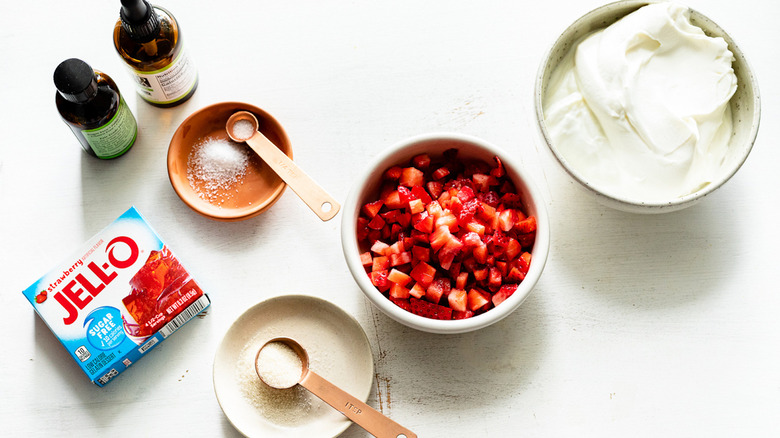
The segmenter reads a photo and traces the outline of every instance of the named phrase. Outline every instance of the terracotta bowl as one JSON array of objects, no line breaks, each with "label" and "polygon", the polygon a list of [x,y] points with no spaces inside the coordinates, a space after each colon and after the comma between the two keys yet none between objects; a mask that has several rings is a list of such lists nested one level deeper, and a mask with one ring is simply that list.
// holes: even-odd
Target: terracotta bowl
[{"label": "terracotta bowl", "polygon": [[167,160],[169,178],[174,189],[183,202],[201,215],[220,221],[239,221],[257,216],[272,206],[284,192],[286,185],[248,146],[244,145],[250,157],[245,175],[229,191],[225,191],[223,196],[219,196],[219,205],[210,202],[199,195],[188,179],[187,174],[188,159],[194,147],[207,138],[230,140],[224,127],[229,117],[237,111],[245,110],[253,113],[259,121],[259,130],[287,155],[292,159],[292,146],[282,126],[269,114],[256,106],[239,102],[224,102],[211,105],[198,110],[183,121],[174,134],[169,145]]}]

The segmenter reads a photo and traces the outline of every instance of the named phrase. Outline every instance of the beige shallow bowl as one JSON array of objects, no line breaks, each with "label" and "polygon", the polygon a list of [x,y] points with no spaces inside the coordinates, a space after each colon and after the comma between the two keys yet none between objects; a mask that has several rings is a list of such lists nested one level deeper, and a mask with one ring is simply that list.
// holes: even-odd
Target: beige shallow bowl
[{"label": "beige shallow bowl", "polygon": [[284,192],[286,185],[248,146],[244,145],[250,158],[245,177],[234,188],[221,194],[219,206],[201,197],[192,186],[187,177],[187,166],[188,158],[194,147],[206,138],[229,140],[225,127],[227,120],[233,113],[243,110],[252,112],[258,120],[260,131],[288,156],[292,159],[292,149],[291,144],[282,126],[269,114],[256,106],[239,102],[224,102],[202,108],[185,119],[175,132],[170,142],[167,159],[169,178],[174,189],[183,202],[197,212],[212,219],[223,221],[237,221],[255,217],[272,206]]},{"label": "beige shallow bowl", "polygon": [[706,187],[694,193],[663,202],[651,203],[613,196],[595,188],[560,154],[547,130],[542,103],[547,90],[548,82],[552,73],[567,53],[577,44],[580,39],[596,30],[607,27],[626,15],[644,6],[655,2],[628,0],[607,4],[592,11],[577,20],[561,34],[545,57],[539,68],[536,80],[535,98],[536,116],[543,139],[563,169],[590,194],[603,204],[616,209],[636,213],[661,213],[679,210],[695,204],[727,182],[739,169],[747,158],[753,146],[758,131],[760,115],[760,99],[757,81],[744,55],[731,37],[714,22],[699,12],[691,9],[691,22],[702,29],[710,37],[721,37],[726,41],[735,58],[733,66],[738,82],[738,87],[730,102],[733,120],[733,130],[727,157],[719,175]]},{"label": "beige shallow bowl", "polygon": [[258,303],[240,316],[227,331],[216,352],[213,368],[213,384],[218,403],[232,425],[245,436],[271,438],[291,438],[296,437],[329,438],[338,436],[353,423],[346,417],[300,387],[281,391],[301,390],[311,402],[310,409],[303,410],[278,390],[252,387],[262,385],[254,367],[254,358],[260,347],[272,338],[287,337],[295,339],[307,350],[312,370],[364,402],[368,399],[374,379],[374,365],[370,344],[363,329],[355,319],[334,304],[319,298],[303,295],[282,295]]}]

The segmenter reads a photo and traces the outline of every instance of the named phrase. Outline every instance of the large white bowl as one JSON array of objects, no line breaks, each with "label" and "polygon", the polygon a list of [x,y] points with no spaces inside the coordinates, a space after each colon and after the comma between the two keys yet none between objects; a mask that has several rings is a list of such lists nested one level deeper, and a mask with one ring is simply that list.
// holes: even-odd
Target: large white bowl
[{"label": "large white bowl", "polygon": [[[343,252],[350,271],[361,290],[372,303],[391,318],[407,326],[423,331],[442,334],[452,334],[472,331],[493,324],[513,312],[527,297],[540,278],[547,259],[550,242],[549,220],[544,201],[517,162],[496,146],[475,137],[452,133],[435,133],[414,137],[400,142],[387,149],[377,157],[358,175],[356,183],[344,205],[341,232]],[[525,278],[514,293],[505,301],[491,310],[468,319],[443,321],[421,317],[398,307],[373,286],[360,260],[361,249],[357,240],[357,220],[363,204],[378,199],[383,172],[391,166],[408,163],[413,157],[424,152],[435,157],[450,148],[458,148],[458,156],[465,159],[476,158],[492,163],[495,156],[500,158],[517,190],[524,201],[528,214],[536,216],[537,229],[530,268]]]},{"label": "large white bowl", "polygon": [[695,193],[661,202],[643,202],[639,200],[615,196],[603,192],[594,187],[560,154],[547,129],[542,104],[551,74],[567,53],[574,48],[580,39],[596,30],[607,27],[626,15],[644,6],[656,2],[630,0],[611,3],[595,9],[581,17],[565,30],[555,42],[540,65],[536,79],[535,98],[536,115],[542,136],[553,155],[569,176],[583,187],[602,204],[619,210],[637,213],[661,213],[679,210],[695,204],[719,188],[735,174],[747,158],[752,148],[758,131],[760,115],[760,99],[757,81],[743,53],[728,34],[714,22],[697,11],[691,10],[691,22],[702,29],[710,37],[721,37],[725,40],[734,56],[733,68],[738,80],[738,87],[730,102],[733,120],[733,129],[727,157],[719,175],[708,185]]}]

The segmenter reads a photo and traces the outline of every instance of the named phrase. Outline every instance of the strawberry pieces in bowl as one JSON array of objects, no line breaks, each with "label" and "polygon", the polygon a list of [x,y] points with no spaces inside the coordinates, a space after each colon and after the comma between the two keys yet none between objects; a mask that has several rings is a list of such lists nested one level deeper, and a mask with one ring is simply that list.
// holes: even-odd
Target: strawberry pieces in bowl
[{"label": "strawberry pieces in bowl", "polygon": [[364,173],[346,203],[342,223],[342,247],[351,273],[366,296],[390,317],[410,327],[434,333],[461,333],[484,327],[504,318],[521,304],[538,280],[545,264],[549,248],[549,224],[544,204],[525,174],[498,148],[477,138],[456,134],[431,134],[404,141],[385,151]]}]

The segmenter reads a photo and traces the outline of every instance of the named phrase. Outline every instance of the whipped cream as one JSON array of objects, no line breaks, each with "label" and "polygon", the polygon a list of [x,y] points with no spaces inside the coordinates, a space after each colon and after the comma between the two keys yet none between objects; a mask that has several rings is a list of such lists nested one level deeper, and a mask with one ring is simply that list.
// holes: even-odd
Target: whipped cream
[{"label": "whipped cream", "polygon": [[710,38],[699,28],[691,24],[687,7],[672,3],[655,3],[641,8],[608,27],[588,35],[571,50],[552,73],[543,102],[546,126],[559,153],[573,169],[594,187],[612,196],[638,202],[663,202],[698,191],[714,180],[725,158],[732,129],[731,111],[728,102],[737,89],[737,79],[732,68],[733,56],[723,38]]}]

